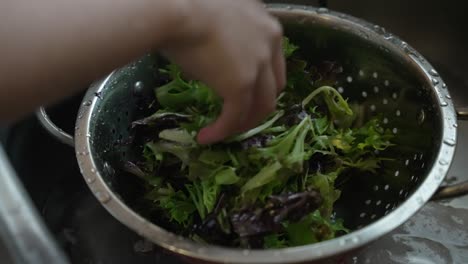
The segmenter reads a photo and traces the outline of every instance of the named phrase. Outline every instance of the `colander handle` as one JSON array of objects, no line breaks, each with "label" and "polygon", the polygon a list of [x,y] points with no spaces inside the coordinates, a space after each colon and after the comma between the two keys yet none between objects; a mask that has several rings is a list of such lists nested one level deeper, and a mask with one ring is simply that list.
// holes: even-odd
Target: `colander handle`
[{"label": "colander handle", "polygon": [[439,200],[453,198],[463,196],[468,194],[468,181],[463,182],[451,185],[445,186],[440,187],[437,191],[435,195],[430,199],[434,201]]},{"label": "colander handle", "polygon": [[61,142],[68,145],[72,147],[74,147],[74,140],[73,136],[67,133],[57,126],[53,122],[48,115],[45,108],[44,107],[40,107],[36,112],[36,116],[38,119],[41,125],[53,136]]},{"label": "colander handle", "polygon": [[457,119],[460,120],[468,120],[468,107],[457,107],[456,109],[457,115]]}]

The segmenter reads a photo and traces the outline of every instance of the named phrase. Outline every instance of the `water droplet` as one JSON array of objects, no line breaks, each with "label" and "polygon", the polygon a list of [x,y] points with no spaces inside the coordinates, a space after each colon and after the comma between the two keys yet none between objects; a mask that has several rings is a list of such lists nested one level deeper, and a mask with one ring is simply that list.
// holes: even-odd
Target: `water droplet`
[{"label": "water droplet", "polygon": [[385,97],[382,102],[384,105],[388,104],[388,101]]},{"label": "water droplet", "polygon": [[85,106],[89,106],[93,103],[91,102],[93,101],[89,100],[82,103],[84,104],[81,105]]},{"label": "water droplet", "polygon": [[108,162],[105,162],[103,168],[104,172],[109,176],[113,176],[115,173],[115,171]]},{"label": "water droplet", "polygon": [[438,85],[439,84],[439,80],[435,78],[432,78],[432,81],[433,85]]},{"label": "water droplet", "polygon": [[397,177],[398,177],[400,172],[397,170],[396,172],[395,170],[394,176]]},{"label": "water droplet", "polygon": [[378,33],[384,35],[386,34],[386,29],[383,27],[376,25],[374,25],[374,30]]},{"label": "water droplet", "polygon": [[364,218],[366,215],[366,213],[362,212],[364,213],[362,213],[358,216],[360,216],[360,218]]},{"label": "water droplet", "polygon": [[366,98],[367,96],[367,92],[363,91],[362,93],[362,97]]},{"label": "water droplet", "polygon": [[384,124],[388,124],[389,121],[388,118],[384,118],[383,121]]},{"label": "water droplet", "polygon": [[371,105],[370,108],[370,110],[374,112],[375,110],[376,112],[376,106],[375,105]]},{"label": "water droplet", "polygon": [[363,77],[364,75],[364,71],[363,70],[359,70],[359,76]]},{"label": "water droplet", "polygon": [[330,11],[326,8],[322,7],[320,8],[318,8],[317,13],[322,14],[327,13]]},{"label": "water droplet", "polygon": [[458,124],[456,123],[454,124],[453,125],[454,128],[458,128]]},{"label": "water droplet", "polygon": [[378,74],[379,73],[375,72],[372,74],[373,78],[378,78]]},{"label": "water droplet", "polygon": [[135,95],[139,95],[143,92],[144,88],[144,83],[141,81],[137,81],[134,85],[134,93]]},{"label": "water droplet", "polygon": [[424,203],[424,199],[423,201],[422,197],[418,197],[417,196],[416,201],[418,204],[419,205],[423,205]]},{"label": "water droplet", "polygon": [[443,107],[449,106],[448,105],[448,103],[444,101],[443,101],[439,104]]},{"label": "water droplet", "polygon": [[445,97],[450,100],[451,99],[452,99],[450,95],[448,93]]},{"label": "water droplet", "polygon": [[350,76],[349,76],[346,78],[347,82],[351,83],[353,80],[354,79]]},{"label": "water droplet", "polygon": [[392,131],[395,135],[396,134],[398,133],[398,129],[397,128],[393,128]]},{"label": "water droplet", "polygon": [[392,97],[395,101],[398,97],[397,93],[393,93],[392,96]]},{"label": "water droplet", "polygon": [[359,238],[355,236],[356,237],[352,237],[351,241],[356,244],[359,243]]},{"label": "water droplet", "polygon": [[96,170],[93,168],[91,168],[90,172],[91,170],[91,173],[96,173]]},{"label": "water droplet", "polygon": [[419,113],[418,114],[418,124],[420,125],[424,123],[425,119],[425,113],[424,109],[421,109]]},{"label": "water droplet", "polygon": [[338,91],[339,93],[343,93],[344,92],[344,88],[342,87],[338,87]]},{"label": "water droplet", "polygon": [[431,69],[430,72],[431,75],[435,77],[438,77],[439,76],[438,72],[434,69]]},{"label": "water droplet", "polygon": [[446,83],[443,83],[442,86],[442,88],[446,89],[447,87]]},{"label": "water droplet", "polygon": [[379,87],[378,86],[374,86],[373,89],[375,93],[378,93],[379,91]]},{"label": "water droplet", "polygon": [[393,39],[393,35],[391,33],[388,33],[384,34],[384,39],[388,40],[392,40]]},{"label": "water droplet", "polygon": [[454,146],[456,145],[456,141],[453,139],[446,139],[445,138],[444,143],[450,146]]},{"label": "water droplet", "polygon": [[365,203],[366,205],[370,205],[371,204],[371,200],[366,200]]},{"label": "water droplet", "polygon": [[449,162],[443,159],[442,158],[439,162],[439,164],[444,166],[449,164]]},{"label": "water droplet", "polygon": [[108,193],[99,191],[97,191],[95,195],[96,195],[97,199],[102,203],[106,203],[110,201],[111,199],[111,198]]},{"label": "water droplet", "polygon": [[389,190],[390,186],[389,185],[385,185],[384,188],[384,190]]},{"label": "water droplet", "polygon": [[399,110],[396,111],[396,116],[401,116],[401,111]]},{"label": "water droplet", "polygon": [[87,183],[90,184],[94,183],[96,179],[95,177],[87,177],[86,180]]}]

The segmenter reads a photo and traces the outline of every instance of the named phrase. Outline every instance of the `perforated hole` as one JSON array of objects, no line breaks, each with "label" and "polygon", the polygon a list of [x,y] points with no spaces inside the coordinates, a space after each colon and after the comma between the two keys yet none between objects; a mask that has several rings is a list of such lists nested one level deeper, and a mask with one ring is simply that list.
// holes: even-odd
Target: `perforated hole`
[{"label": "perforated hole", "polygon": [[379,186],[377,185],[376,185],[373,187],[374,191],[378,191],[379,190]]},{"label": "perforated hole", "polygon": [[373,89],[374,93],[379,93],[379,87],[378,86],[374,86]]},{"label": "perforated hole", "polygon": [[378,73],[377,72],[373,72],[372,76],[374,77],[372,78],[378,78]]},{"label": "perforated hole", "polygon": [[412,181],[416,180],[415,179],[415,176],[413,174],[410,179]]},{"label": "perforated hole", "polygon": [[363,91],[362,93],[362,97],[366,98],[368,96],[366,91]]},{"label": "perforated hole", "polygon": [[360,70],[359,72],[359,76],[363,77],[365,75],[363,70]]},{"label": "perforated hole", "polygon": [[346,79],[347,82],[350,83],[354,80],[353,79],[351,76],[348,76]]},{"label": "perforated hole", "polygon": [[377,207],[378,206],[383,202],[380,200],[378,200],[376,203]]},{"label": "perforated hole", "polygon": [[366,200],[365,203],[366,205],[370,205],[372,201],[370,200]]},{"label": "perforated hole", "polygon": [[410,161],[409,160],[408,158],[406,161],[405,159],[405,166],[408,166]]},{"label": "perforated hole", "polygon": [[397,128],[393,128],[392,131],[395,135],[396,134],[398,133],[398,129]]},{"label": "perforated hole", "polygon": [[392,96],[392,97],[395,101],[398,97],[397,93],[393,93]]},{"label": "perforated hole", "polygon": [[414,156],[414,160],[417,160],[418,156],[416,153]]},{"label": "perforated hole", "polygon": [[375,213],[374,215],[373,213],[370,218],[373,219],[377,218],[376,217]]},{"label": "perforated hole", "polygon": [[338,89],[337,89],[339,93],[343,93],[344,92],[344,88],[342,87],[338,87]]},{"label": "perforated hole", "polygon": [[366,215],[366,213],[362,212],[364,213],[362,213],[358,216],[360,216],[360,218],[364,218]]},{"label": "perforated hole", "polygon": [[118,124],[119,122],[120,124],[121,119],[119,116],[117,119]]},{"label": "perforated hole", "polygon": [[384,186],[384,190],[387,190],[385,191],[389,190],[390,186],[388,184]]},{"label": "perforated hole", "polygon": [[129,116],[129,112],[127,110],[125,113],[125,116],[129,117],[127,116]]},{"label": "perforated hole", "polygon": [[374,112],[375,110],[376,112],[376,106],[375,105],[371,105],[370,108],[370,110]]},{"label": "perforated hole", "polygon": [[112,128],[111,133],[113,134],[117,133],[116,132],[115,128]]},{"label": "perforated hole", "polygon": [[395,116],[399,116],[397,117],[401,116],[401,111],[399,110],[397,110],[395,114],[397,115]]},{"label": "perforated hole", "polygon": [[389,86],[390,84],[389,80],[385,80],[384,83],[385,86]]},{"label": "perforated hole", "polygon": [[425,168],[425,163],[422,163],[421,166],[421,168]]},{"label": "perforated hole", "polygon": [[382,102],[385,106],[386,105],[388,104],[388,99],[384,98]]},{"label": "perforated hole", "polygon": [[391,204],[389,202],[387,205],[386,203],[385,209],[389,209],[391,206]]},{"label": "perforated hole", "polygon": [[400,173],[397,169],[397,171],[395,171],[394,176],[397,177],[398,177]]},{"label": "perforated hole", "polygon": [[384,118],[383,121],[384,124],[388,124],[389,121],[388,118]]},{"label": "perforated hole", "polygon": [[419,157],[420,160],[422,160],[424,156],[422,153],[421,153]]},{"label": "perforated hole", "polygon": [[399,193],[400,196],[402,196],[404,192],[404,190],[400,190]]}]

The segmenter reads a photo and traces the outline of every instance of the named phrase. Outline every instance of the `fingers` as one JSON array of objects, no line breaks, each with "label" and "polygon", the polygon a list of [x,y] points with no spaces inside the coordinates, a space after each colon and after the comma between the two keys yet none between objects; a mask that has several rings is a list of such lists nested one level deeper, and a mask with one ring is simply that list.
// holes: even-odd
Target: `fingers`
[{"label": "fingers", "polygon": [[256,126],[275,110],[276,106],[276,99],[278,87],[277,87],[274,73],[270,63],[261,69],[257,81],[257,83],[253,92],[253,101],[247,114],[246,120],[242,126],[242,130],[247,130],[252,128]]},{"label": "fingers", "polygon": [[275,76],[277,89],[277,94],[280,94],[283,89],[285,88],[286,84],[286,65],[284,55],[282,49],[282,42],[280,39],[278,47],[274,49],[272,68],[273,66],[273,72]]},{"label": "fingers", "polygon": [[212,124],[202,129],[198,134],[197,141],[201,144],[211,144],[222,140],[238,131],[246,117],[246,112],[250,107],[252,99],[250,94],[240,94],[225,98],[222,111],[220,115],[216,121]]}]

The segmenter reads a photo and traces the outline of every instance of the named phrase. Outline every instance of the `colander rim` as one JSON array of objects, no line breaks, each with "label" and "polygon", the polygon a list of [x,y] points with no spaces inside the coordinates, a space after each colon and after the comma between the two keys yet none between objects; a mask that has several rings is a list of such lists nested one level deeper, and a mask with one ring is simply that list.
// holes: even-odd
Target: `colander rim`
[{"label": "colander rim", "polygon": [[[442,182],[448,171],[455,152],[455,144],[446,144],[444,139],[450,139],[450,142],[456,142],[456,113],[452,102],[443,100],[442,96],[438,96],[438,109],[441,113],[442,131],[440,146],[432,167],[426,178],[415,192],[394,210],[380,219],[362,228],[340,237],[331,240],[309,245],[282,249],[248,250],[229,248],[211,245],[207,246],[199,244],[188,239],[179,237],[148,221],[128,207],[107,185],[96,168],[96,163],[91,152],[91,143],[89,135],[91,124],[91,119],[98,99],[95,94],[103,91],[117,71],[114,71],[102,80],[94,83],[89,89],[83,101],[92,101],[91,105],[87,104],[80,107],[81,118],[77,119],[76,125],[80,132],[75,132],[75,143],[76,155],[83,177],[97,179],[92,182],[87,182],[90,189],[105,208],[117,219],[140,235],[165,248],[177,254],[206,261],[230,263],[281,263],[311,261],[334,256],[347,252],[367,244],[397,228],[417,212],[430,199]],[[268,8],[275,14],[291,14],[298,13],[336,20],[357,27],[388,46],[394,48],[405,54],[412,59],[433,89],[435,94],[449,94],[446,88],[442,87],[443,81],[440,76],[431,76],[430,72],[434,68],[417,51],[396,36],[386,32],[380,27],[360,19],[341,13],[322,8],[300,5],[278,4],[269,4]],[[432,86],[431,82],[435,77],[438,81],[439,85]],[[392,35],[391,41],[385,38]]]}]

